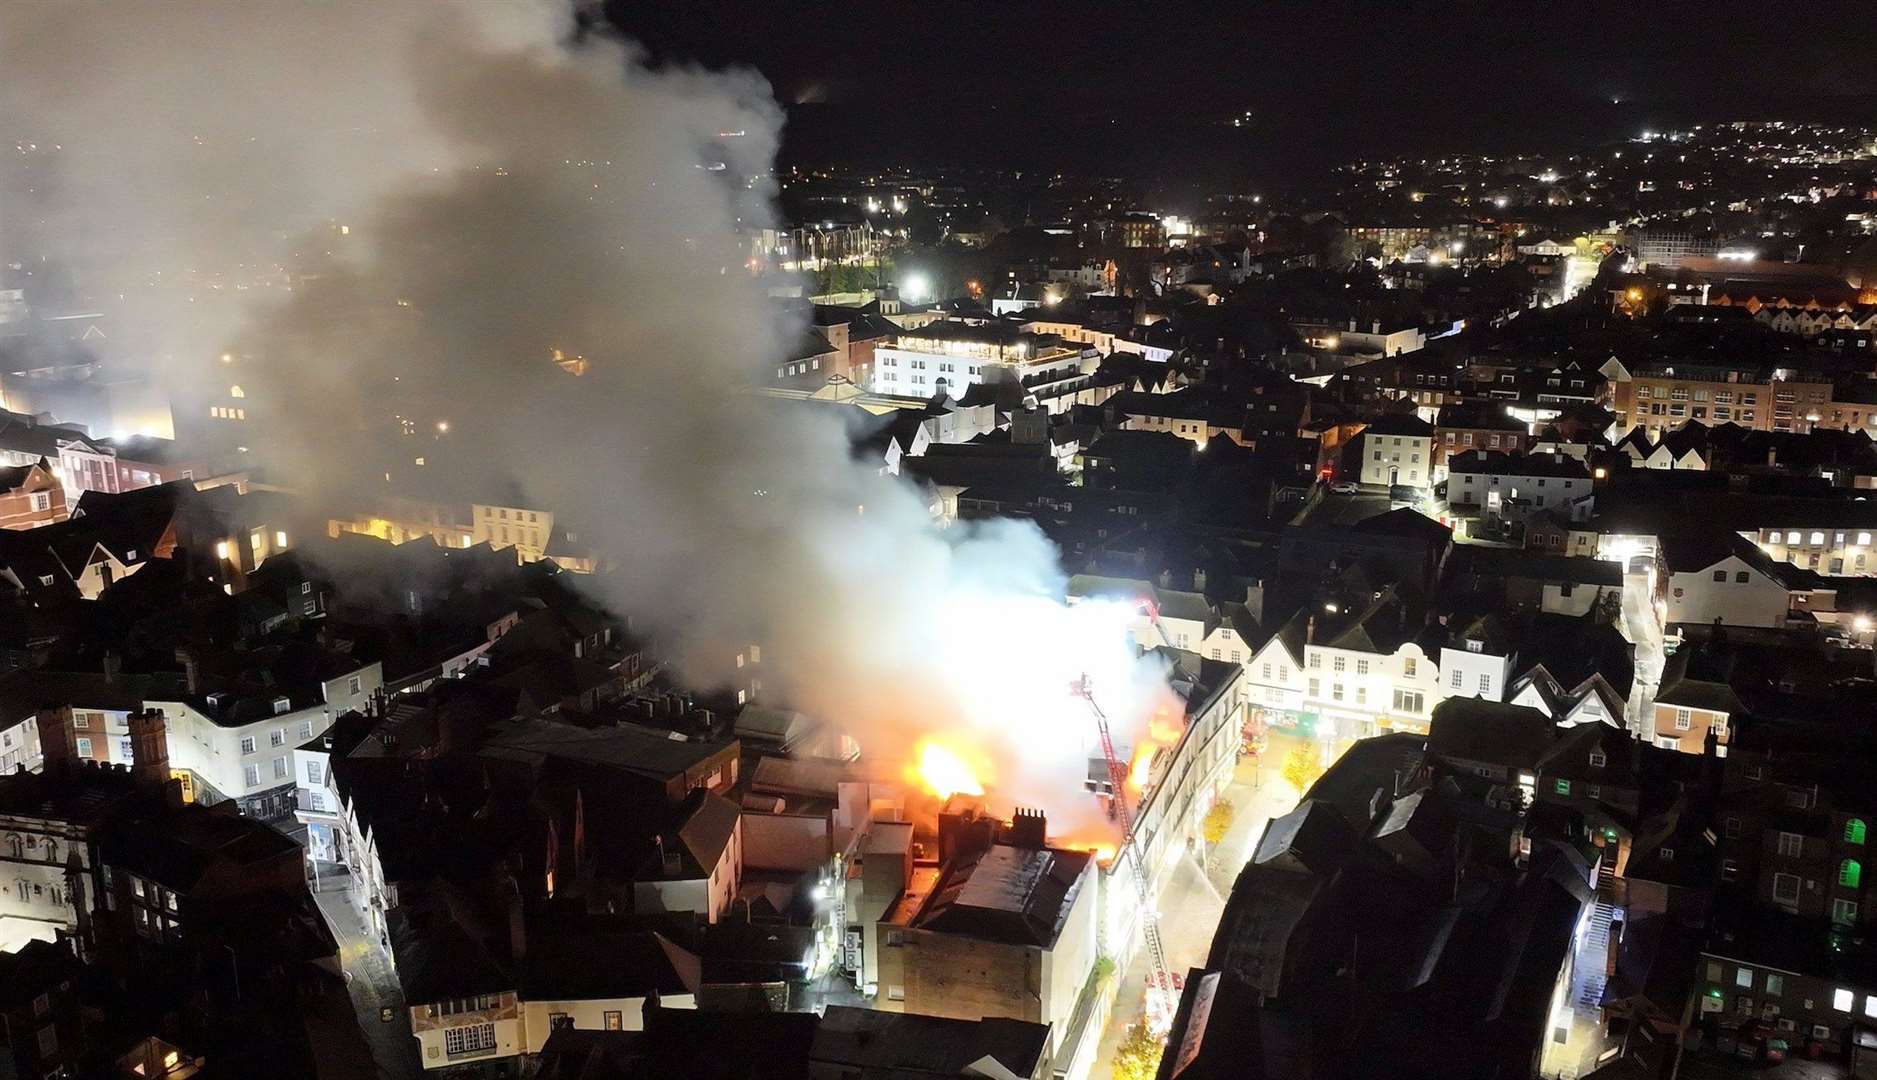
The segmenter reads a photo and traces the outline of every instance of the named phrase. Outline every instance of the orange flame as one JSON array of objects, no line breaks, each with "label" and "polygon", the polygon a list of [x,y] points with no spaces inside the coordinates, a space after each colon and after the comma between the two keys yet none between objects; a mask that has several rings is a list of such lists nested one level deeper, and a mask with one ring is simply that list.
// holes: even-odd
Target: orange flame
[{"label": "orange flame", "polygon": [[1149,720],[1149,736],[1155,743],[1169,746],[1178,743],[1184,729],[1184,708],[1178,709],[1162,705]]},{"label": "orange flame", "polygon": [[942,800],[954,794],[984,795],[984,788],[971,766],[954,751],[937,743],[927,742],[919,748],[915,770],[919,781],[924,787]]},{"label": "orange flame", "polygon": [[1112,839],[1055,838],[1053,842],[1060,847],[1072,850],[1085,851],[1093,855],[1099,864],[1111,864],[1117,854],[1117,846]]},{"label": "orange flame", "polygon": [[1129,772],[1128,783],[1137,790],[1145,790],[1151,779],[1151,770],[1156,749],[1155,743],[1145,740],[1136,750]]}]

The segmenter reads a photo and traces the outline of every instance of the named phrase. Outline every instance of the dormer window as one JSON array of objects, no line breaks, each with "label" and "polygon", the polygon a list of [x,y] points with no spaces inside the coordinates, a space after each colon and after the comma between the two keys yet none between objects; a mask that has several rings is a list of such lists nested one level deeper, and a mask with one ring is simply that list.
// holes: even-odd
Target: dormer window
[{"label": "dormer window", "polygon": [[287,697],[279,697],[274,700],[273,704],[274,714],[279,715],[289,712],[291,708],[290,699]]},{"label": "dormer window", "polygon": [[1482,652],[1483,648],[1483,642],[1478,640],[1473,640],[1469,639],[1465,643],[1468,652],[1477,654]]},{"label": "dormer window", "polygon": [[1592,750],[1589,755],[1589,764],[1593,767],[1601,768],[1607,764],[1607,755],[1601,750]]}]

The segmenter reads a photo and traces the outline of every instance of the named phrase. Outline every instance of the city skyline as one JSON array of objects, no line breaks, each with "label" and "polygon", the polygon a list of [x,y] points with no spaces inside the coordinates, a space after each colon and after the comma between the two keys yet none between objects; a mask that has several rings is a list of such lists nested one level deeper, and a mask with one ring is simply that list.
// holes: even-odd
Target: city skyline
[{"label": "city skyline", "polygon": [[1857,8],[1826,4],[1778,21],[1751,7],[914,6],[181,0],[0,7],[0,1076],[417,1080],[1573,1080],[1866,1075],[1877,1040],[1877,881],[1865,882],[1877,783],[1877,89]]}]

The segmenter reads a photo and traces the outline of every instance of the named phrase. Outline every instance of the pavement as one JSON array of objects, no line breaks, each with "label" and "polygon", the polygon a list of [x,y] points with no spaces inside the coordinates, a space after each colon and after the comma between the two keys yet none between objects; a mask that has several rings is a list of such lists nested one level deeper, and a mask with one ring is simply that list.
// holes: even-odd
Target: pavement
[{"label": "pavement", "polygon": [[[1231,826],[1206,861],[1181,855],[1162,888],[1158,902],[1162,940],[1170,969],[1176,976],[1204,963],[1233,882],[1252,854],[1269,818],[1293,809],[1300,794],[1278,775],[1284,756],[1296,739],[1286,733],[1273,732],[1262,759],[1241,758],[1223,795],[1237,809]],[[1143,1015],[1148,962],[1143,942],[1138,940],[1120,970],[1120,989],[1104,1028],[1090,1072],[1089,1080],[1107,1080],[1112,1074],[1115,1053],[1128,1027]]]},{"label": "pavement", "polygon": [[[378,1075],[386,1080],[416,1080],[424,1074],[409,1019],[389,956],[369,929],[353,889],[325,889],[316,894],[316,900],[339,945],[339,958],[350,996]],[[381,1009],[391,1008],[391,1021],[383,1021]]]}]

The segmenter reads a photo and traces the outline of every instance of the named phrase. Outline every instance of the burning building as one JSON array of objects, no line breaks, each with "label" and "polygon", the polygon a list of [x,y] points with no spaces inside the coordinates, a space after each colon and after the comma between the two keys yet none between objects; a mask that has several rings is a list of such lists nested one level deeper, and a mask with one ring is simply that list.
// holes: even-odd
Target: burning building
[{"label": "burning building", "polygon": [[[1106,996],[1087,992],[1102,956],[1125,964],[1143,938],[1143,892],[1151,909],[1180,858],[1200,849],[1202,820],[1231,775],[1246,707],[1242,667],[1177,650],[1161,651],[1170,660],[1168,716],[1157,717],[1135,746],[1116,751],[1130,765],[1124,793],[1135,813],[1131,842],[1103,811],[1112,806],[1112,786],[1065,787],[1056,801],[1072,824],[1053,837],[1045,813],[1020,808],[1006,821],[990,810],[1003,798],[995,782],[980,782],[970,768],[970,749],[923,744],[900,778],[862,764],[768,759],[756,770],[755,789],[791,798],[791,813],[826,798],[843,843],[832,912],[842,943],[840,964],[878,1009],[961,1017],[1000,1016],[1048,1024],[1051,1068],[1070,1071],[1092,1050]],[[1094,827],[1073,816],[1073,810],[1095,805]],[[1133,878],[1133,859],[1139,858],[1143,887]],[[1088,748],[1094,749],[1095,722],[1090,716]]]}]

